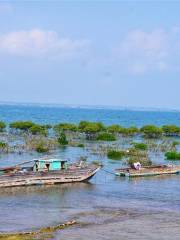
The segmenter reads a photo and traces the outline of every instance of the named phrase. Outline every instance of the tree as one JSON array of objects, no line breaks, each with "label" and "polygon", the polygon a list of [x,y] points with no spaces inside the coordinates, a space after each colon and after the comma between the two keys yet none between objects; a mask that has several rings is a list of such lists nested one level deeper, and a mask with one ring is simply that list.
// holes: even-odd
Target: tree
[{"label": "tree", "polygon": [[30,133],[34,135],[42,135],[47,136],[48,132],[45,126],[36,124],[32,126],[29,130]]},{"label": "tree", "polygon": [[104,125],[100,122],[93,122],[81,121],[79,124],[79,131],[84,133],[86,134],[86,138],[89,140],[96,139],[97,135],[98,132],[99,134],[99,132],[104,130],[105,129]]},{"label": "tree", "polygon": [[144,135],[144,137],[149,138],[158,138],[162,136],[162,129],[153,125],[147,125],[143,126],[140,130]]},{"label": "tree", "polygon": [[54,126],[54,130],[57,134],[58,133],[62,131],[69,131],[76,132],[78,129],[77,125],[70,123],[61,123]]},{"label": "tree", "polygon": [[139,131],[140,130],[136,127],[128,127],[130,128],[126,128],[121,132],[125,134],[123,135],[133,135],[138,133]]},{"label": "tree", "polygon": [[168,136],[178,136],[180,133],[180,127],[179,127],[175,125],[166,125],[162,126],[162,129],[165,135]]},{"label": "tree", "polygon": [[107,127],[107,131],[111,133],[119,133],[119,131],[120,131],[122,127],[119,125],[115,124]]},{"label": "tree", "polygon": [[61,145],[67,145],[68,143],[67,138],[66,140],[66,136],[64,132],[61,132],[58,138],[58,143]]},{"label": "tree", "polygon": [[9,127],[12,129],[20,130],[27,131],[33,126],[36,124],[31,121],[17,121],[15,122],[10,123]]}]

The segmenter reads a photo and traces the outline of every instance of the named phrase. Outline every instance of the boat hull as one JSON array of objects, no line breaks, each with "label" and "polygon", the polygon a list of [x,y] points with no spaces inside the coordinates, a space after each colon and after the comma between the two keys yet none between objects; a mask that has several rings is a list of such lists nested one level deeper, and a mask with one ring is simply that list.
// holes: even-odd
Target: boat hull
[{"label": "boat hull", "polygon": [[166,166],[162,167],[145,167],[140,169],[142,170],[137,170],[129,168],[130,169],[120,169],[115,173],[117,176],[128,177],[144,177],[160,175],[180,174],[180,166],[175,166],[167,167],[169,166]]},{"label": "boat hull", "polygon": [[60,184],[67,183],[80,182],[87,181],[95,175],[96,173],[100,168],[101,167],[92,167],[85,169],[69,170],[44,172],[40,172],[34,173],[35,172],[27,173],[17,173],[0,176],[0,188],[9,187],[39,185],[47,185]]}]

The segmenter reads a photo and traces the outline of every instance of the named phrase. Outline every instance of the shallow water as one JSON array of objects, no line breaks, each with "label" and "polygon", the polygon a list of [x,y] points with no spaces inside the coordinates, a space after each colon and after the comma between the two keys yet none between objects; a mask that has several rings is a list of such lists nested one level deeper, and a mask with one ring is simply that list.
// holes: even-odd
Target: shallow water
[{"label": "shallow water", "polygon": [[[170,176],[127,179],[116,177],[101,170],[97,174],[89,183],[68,184],[53,186],[43,186],[15,188],[0,190],[0,232],[13,231],[20,231],[32,229],[36,229],[42,226],[55,225],[71,219],[77,220],[78,225],[56,233],[55,239],[84,239],[110,239],[114,240],[125,239],[172,239],[180,239],[180,175],[174,175]],[[128,126],[135,122],[139,125],[150,122],[162,124],[167,123],[172,123],[179,124],[179,114],[175,113],[157,113],[159,117],[152,113],[138,112],[123,113],[119,111],[115,113],[107,110],[100,112],[96,117],[96,110],[65,110],[63,115],[63,109],[55,111],[55,109],[45,109],[37,108],[25,109],[21,107],[12,109],[12,107],[3,109],[0,107],[1,118],[11,121],[19,119],[30,119],[38,121],[56,122],[61,121],[74,121],[78,122],[80,119],[97,120],[104,120],[105,123],[123,123]],[[83,155],[87,155],[89,160],[98,158],[98,156],[92,155],[80,148],[68,147],[55,152],[54,154],[61,157],[70,159],[74,161]],[[0,161],[0,167],[17,163],[40,156],[36,154],[28,154],[16,155],[11,154],[1,156]],[[101,158],[104,164],[104,169],[111,171],[121,165],[118,161],[110,161],[105,158]],[[163,155],[153,155],[153,161],[157,162],[164,162]]]}]

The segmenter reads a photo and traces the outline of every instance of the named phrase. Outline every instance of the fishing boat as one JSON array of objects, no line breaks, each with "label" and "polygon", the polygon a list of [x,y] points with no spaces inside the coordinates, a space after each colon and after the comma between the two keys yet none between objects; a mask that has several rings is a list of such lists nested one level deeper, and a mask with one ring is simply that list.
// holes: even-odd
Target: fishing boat
[{"label": "fishing boat", "polygon": [[[95,175],[100,168],[100,166],[95,165],[86,163],[81,161],[77,163],[72,164],[68,164],[67,160],[55,159],[35,159],[35,160],[24,162],[20,164],[10,167],[0,168],[0,188],[5,187],[25,186],[36,185],[56,184],[65,183],[69,183],[87,181]],[[32,166],[26,166],[30,164],[30,162]]]},{"label": "fishing boat", "polygon": [[126,168],[117,169],[116,168],[115,173],[117,176],[130,177],[138,177],[153,176],[158,175],[175,174],[180,174],[180,166],[174,165],[157,165],[155,166],[150,166],[142,167],[138,169],[132,168],[134,167]]}]

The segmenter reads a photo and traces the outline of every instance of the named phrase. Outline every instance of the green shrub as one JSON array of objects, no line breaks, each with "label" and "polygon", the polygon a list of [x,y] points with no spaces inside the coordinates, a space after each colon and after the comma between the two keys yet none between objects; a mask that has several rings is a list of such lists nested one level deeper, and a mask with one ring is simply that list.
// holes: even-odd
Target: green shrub
[{"label": "green shrub", "polygon": [[133,135],[138,133],[139,131],[140,130],[136,127],[128,127],[130,128],[126,128],[122,129],[122,134],[127,135]]},{"label": "green shrub", "polygon": [[175,147],[180,144],[180,142],[178,141],[173,141],[172,144],[173,147]]},{"label": "green shrub", "polygon": [[38,153],[44,153],[49,151],[49,149],[45,144],[44,142],[39,142],[41,143],[38,143],[35,149]]},{"label": "green shrub", "polygon": [[148,147],[147,144],[143,143],[138,143],[134,142],[133,145],[135,149],[142,150],[147,150]]},{"label": "green shrub", "polygon": [[101,131],[105,129],[104,125],[100,122],[95,122],[81,121],[79,124],[79,129],[81,132],[90,133],[96,133]]},{"label": "green shrub", "polygon": [[64,132],[61,132],[58,138],[58,143],[63,146],[63,145],[67,145],[68,143],[67,138],[66,140],[66,136]]},{"label": "green shrub", "polygon": [[4,149],[4,148],[8,147],[8,144],[4,142],[0,141],[0,149]]},{"label": "green shrub", "polygon": [[5,130],[6,126],[6,124],[2,121],[0,121],[0,132],[3,132]]},{"label": "green shrub", "polygon": [[166,125],[162,126],[162,129],[165,135],[168,136],[176,136],[180,134],[180,127],[179,127],[175,125]]},{"label": "green shrub", "polygon": [[177,151],[173,151],[171,152],[166,152],[165,155],[166,159],[169,160],[180,160],[180,153],[176,152]]},{"label": "green shrub", "polygon": [[143,126],[140,130],[144,135],[146,138],[158,138],[162,136],[162,129],[153,125],[145,125],[147,126]]},{"label": "green shrub", "polygon": [[119,133],[122,128],[120,125],[117,125],[115,124],[107,127],[107,131],[111,133]]},{"label": "green shrub", "polygon": [[33,126],[29,128],[29,132],[33,134],[34,135],[42,135],[47,136],[47,132],[48,133],[46,128],[44,127],[46,126],[37,125],[39,124],[34,124]]},{"label": "green shrub", "polygon": [[107,157],[110,159],[117,160],[121,160],[125,155],[123,151],[109,150],[107,154]]},{"label": "green shrub", "polygon": [[116,141],[116,138],[113,134],[109,133],[101,133],[97,136],[96,140],[105,141]]},{"label": "green shrub", "polygon": [[77,147],[84,148],[85,147],[84,144],[81,143],[77,145]]},{"label": "green shrub", "polygon": [[69,123],[61,123],[54,126],[54,130],[57,134],[58,133],[62,131],[70,131],[74,132],[78,130],[78,129],[77,125]]},{"label": "green shrub", "polygon": [[36,125],[31,121],[18,121],[10,123],[9,127],[12,129],[15,129],[27,131],[33,126]]}]

